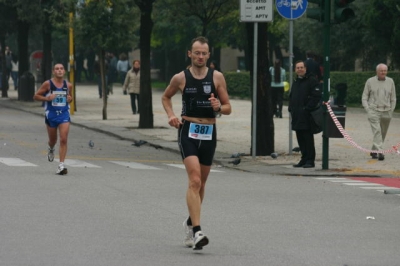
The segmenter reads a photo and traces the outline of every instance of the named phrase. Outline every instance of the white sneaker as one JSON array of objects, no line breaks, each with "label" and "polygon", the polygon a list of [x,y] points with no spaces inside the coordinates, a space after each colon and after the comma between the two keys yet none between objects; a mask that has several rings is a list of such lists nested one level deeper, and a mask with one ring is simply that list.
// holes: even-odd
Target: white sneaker
[{"label": "white sneaker", "polygon": [[194,237],[194,243],[193,250],[201,250],[203,246],[205,246],[209,243],[209,239],[207,237],[202,231],[197,231]]},{"label": "white sneaker", "polygon": [[48,155],[47,153],[48,161],[51,162],[54,160],[54,153],[55,149],[54,148],[50,148],[49,146],[48,151]]},{"label": "white sneaker", "polygon": [[193,233],[193,227],[187,225],[187,219],[184,220],[183,225],[185,233],[184,245],[188,247],[192,247],[194,246]]},{"label": "white sneaker", "polygon": [[56,174],[61,175],[66,175],[68,173],[67,168],[65,168],[63,164],[60,164],[58,167],[57,172],[56,170]]}]

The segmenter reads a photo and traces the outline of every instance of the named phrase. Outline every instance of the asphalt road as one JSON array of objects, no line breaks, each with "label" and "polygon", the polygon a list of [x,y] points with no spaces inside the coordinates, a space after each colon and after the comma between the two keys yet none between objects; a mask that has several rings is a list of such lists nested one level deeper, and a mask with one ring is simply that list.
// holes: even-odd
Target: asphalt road
[{"label": "asphalt road", "polygon": [[[396,195],[386,195],[380,192],[306,176],[281,176],[252,173],[224,168],[214,168],[207,185],[205,201],[203,207],[202,227],[210,239],[210,244],[201,251],[194,251],[183,246],[183,232],[182,223],[187,214],[185,201],[186,177],[179,155],[146,145],[135,147],[131,142],[122,140],[81,127],[71,126],[67,159],[68,175],[64,176],[55,175],[57,162],[49,163],[46,158],[47,140],[43,118],[23,112],[0,108],[0,264],[9,266],[18,265],[97,265],[320,265],[399,265],[400,223],[400,197]],[[94,144],[92,149],[88,144],[91,139]]]}]

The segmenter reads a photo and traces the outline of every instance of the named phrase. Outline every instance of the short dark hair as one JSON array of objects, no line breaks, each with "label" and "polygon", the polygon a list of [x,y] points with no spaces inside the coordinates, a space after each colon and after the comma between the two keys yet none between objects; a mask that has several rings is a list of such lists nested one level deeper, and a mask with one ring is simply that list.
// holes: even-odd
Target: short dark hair
[{"label": "short dark hair", "polygon": [[297,60],[294,65],[295,66],[299,63],[303,63],[304,67],[306,67],[306,65],[304,61],[302,60]]},{"label": "short dark hair", "polygon": [[190,47],[190,50],[192,50],[193,44],[196,42],[200,42],[202,44],[207,44],[208,46],[208,40],[207,38],[202,36],[199,36],[197,37],[193,39],[192,39]]}]

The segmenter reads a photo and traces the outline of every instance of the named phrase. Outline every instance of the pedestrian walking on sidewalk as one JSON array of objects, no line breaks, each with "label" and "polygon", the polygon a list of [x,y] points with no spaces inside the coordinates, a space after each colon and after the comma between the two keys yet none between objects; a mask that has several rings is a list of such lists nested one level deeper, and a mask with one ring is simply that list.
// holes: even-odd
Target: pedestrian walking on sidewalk
[{"label": "pedestrian walking on sidewalk", "polygon": [[55,144],[57,143],[57,129],[59,133],[60,142],[59,147],[59,165],[55,174],[63,175],[67,174],[67,168],[65,168],[64,163],[67,152],[67,143],[70,124],[70,107],[69,105],[72,101],[72,97],[71,93],[72,89],[72,85],[63,78],[65,74],[65,70],[63,64],[56,64],[53,68],[53,78],[44,82],[34,96],[34,100],[40,101],[44,102],[45,116],[45,122],[48,134],[48,159],[51,163],[54,159]]},{"label": "pedestrian walking on sidewalk", "polygon": [[273,114],[278,118],[282,118],[283,99],[284,89],[284,83],[283,83],[286,79],[286,75],[285,71],[286,70],[281,67],[281,61],[278,59],[276,59],[273,67],[271,66],[269,70],[271,75],[272,102]]},{"label": "pedestrian walking on sidewalk", "polygon": [[7,87],[11,75],[12,65],[12,52],[8,46],[6,46],[5,48],[5,52],[6,70],[6,75]]},{"label": "pedestrian walking on sidewalk", "polygon": [[212,60],[209,65],[210,68],[216,70],[220,72],[222,72],[218,64],[215,60]]},{"label": "pedestrian walking on sidewalk", "polygon": [[12,66],[11,71],[11,75],[14,85],[14,90],[18,90],[19,76],[19,72],[18,74],[19,68],[19,63],[18,58],[16,54],[12,54],[12,59],[11,64]]},{"label": "pedestrian walking on sidewalk", "polygon": [[[139,106],[140,84],[140,61],[138,60],[134,60],[132,65],[134,66],[132,68],[126,75],[125,81],[123,85],[123,90],[124,94],[130,93],[129,94],[130,96],[132,113],[135,114],[139,113]],[[137,107],[136,104],[136,99],[137,101]]]},{"label": "pedestrian walking on sidewalk", "polygon": [[124,84],[125,78],[127,73],[129,69],[129,66],[128,57],[125,53],[121,53],[119,56],[119,60],[117,62],[117,68],[118,76],[122,85]]},{"label": "pedestrian walking on sidewalk", "polygon": [[[371,150],[376,151],[383,150],[383,143],[385,139],[392,116],[396,106],[396,94],[395,85],[393,79],[387,76],[388,67],[384,64],[377,64],[376,71],[377,75],[368,79],[365,85],[362,97],[362,104],[367,113],[373,136],[373,142]],[[372,152],[371,151],[370,156],[375,159],[384,160],[384,153]]]},{"label": "pedestrian walking on sidewalk", "polygon": [[[228,116],[231,112],[231,107],[224,77],[222,73],[207,67],[207,61],[210,57],[208,40],[204,37],[198,37],[192,40],[188,56],[191,60],[191,67],[173,76],[162,97],[162,103],[167,114],[169,125],[178,129],[178,142],[182,157],[188,176],[188,187],[186,195],[186,200],[189,213],[189,217],[185,220],[183,224],[186,236],[184,242],[186,246],[191,247],[195,250],[198,250],[209,243],[207,236],[203,233],[200,225],[201,207],[204,197],[206,183],[211,167],[216,147],[217,137],[216,118],[223,114]],[[182,105],[181,120],[176,116],[173,110],[171,98],[179,91],[182,95]]]},{"label": "pedestrian walking on sidewalk", "polygon": [[297,139],[301,153],[301,160],[292,167],[315,168],[315,160],[316,154],[315,150],[314,135],[311,129],[311,111],[312,111],[319,107],[319,103],[321,98],[321,91],[318,85],[319,83],[313,74],[306,74],[306,69],[304,61],[297,61],[295,65],[295,71],[297,75],[289,94],[289,111],[292,117],[291,125],[296,134]]}]

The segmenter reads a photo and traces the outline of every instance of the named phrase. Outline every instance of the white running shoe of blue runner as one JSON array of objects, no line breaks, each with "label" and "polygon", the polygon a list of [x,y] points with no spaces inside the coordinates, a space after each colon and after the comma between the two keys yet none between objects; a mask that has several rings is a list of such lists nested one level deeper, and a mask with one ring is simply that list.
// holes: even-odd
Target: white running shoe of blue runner
[{"label": "white running shoe of blue runner", "polygon": [[49,146],[48,151],[48,155],[47,153],[48,160],[49,162],[53,162],[54,158],[54,153],[55,149],[54,148],[50,148]]}]

